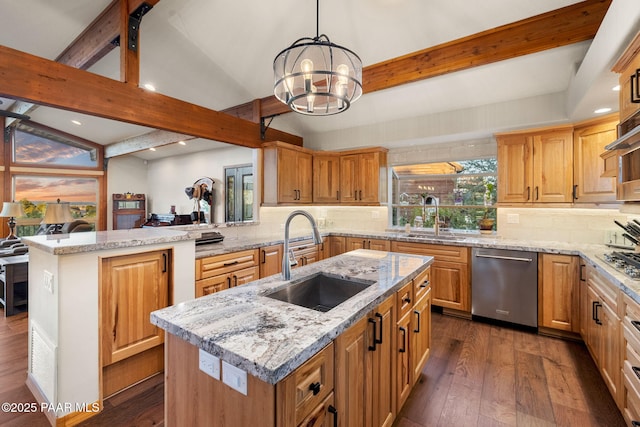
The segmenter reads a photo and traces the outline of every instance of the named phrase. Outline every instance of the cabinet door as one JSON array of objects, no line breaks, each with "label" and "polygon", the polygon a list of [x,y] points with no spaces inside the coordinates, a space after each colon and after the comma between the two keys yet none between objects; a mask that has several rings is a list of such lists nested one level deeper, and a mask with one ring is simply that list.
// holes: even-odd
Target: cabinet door
[{"label": "cabinet door", "polygon": [[579,261],[577,256],[542,254],[541,300],[540,305],[542,314],[539,318],[539,325],[545,327],[568,331],[579,332],[578,302],[577,293]]},{"label": "cabinet door", "polygon": [[498,185],[498,202],[503,203],[516,203],[531,202],[533,174],[532,163],[533,145],[533,141],[531,137],[524,135],[509,135],[497,137]]},{"label": "cabinet door", "polygon": [[346,238],[341,236],[330,236],[329,244],[330,246],[330,256],[334,256],[339,255],[345,252],[347,252],[346,247]]},{"label": "cabinet door", "polygon": [[379,190],[380,166],[379,153],[364,153],[359,155],[358,162],[357,183],[358,181],[358,201],[364,203],[375,203],[379,202]]},{"label": "cabinet door", "polygon": [[340,159],[339,155],[331,155],[313,154],[313,203],[339,203],[340,199],[339,195],[340,185]]},{"label": "cabinet door", "polygon": [[372,404],[371,411],[373,416],[372,427],[391,427],[394,420],[396,411],[395,364],[395,296],[394,294],[377,307],[372,317],[377,322],[374,350],[368,353],[372,359],[370,375],[372,380],[367,383],[367,389],[372,395]]},{"label": "cabinet door", "polygon": [[366,249],[367,247],[367,239],[363,238],[351,237],[347,237],[346,240],[346,251],[350,251],[358,249]]},{"label": "cabinet door", "polygon": [[428,289],[421,299],[417,301],[411,314],[411,330],[412,344],[411,348],[412,370],[412,385],[418,381],[421,375],[422,370],[428,359],[430,354],[431,340],[431,289]]},{"label": "cabinet door", "polygon": [[370,407],[370,403],[367,399],[368,394],[365,388],[365,381],[367,377],[367,366],[368,348],[370,344],[368,340],[369,336],[368,329],[370,327],[369,318],[365,316],[335,339],[335,379],[334,384],[336,407],[339,412],[339,427],[365,427],[365,412]]},{"label": "cabinet door", "polygon": [[335,420],[338,415],[335,407],[334,406],[334,396],[332,392],[328,397],[309,414],[297,427],[331,427],[335,426]]},{"label": "cabinet door", "polygon": [[164,332],[150,322],[150,312],[169,306],[169,251],[154,251],[145,253],[107,258],[102,260],[101,286],[102,350],[103,366],[114,363],[163,343],[164,339]]},{"label": "cabinet door", "polygon": [[230,276],[230,286],[233,287],[242,285],[259,279],[259,267],[255,266],[233,272]]},{"label": "cabinet door", "polygon": [[619,396],[621,380],[621,367],[620,344],[621,340],[620,333],[620,321],[616,313],[605,303],[599,309],[598,316],[602,324],[600,327],[601,331],[600,335],[601,339],[601,359],[600,368],[602,376],[609,389],[611,394],[616,402],[619,402]]},{"label": "cabinet door", "polygon": [[390,251],[390,247],[391,247],[390,241],[386,240],[376,239],[368,239],[368,245],[367,249],[377,250],[384,251]]},{"label": "cabinet door", "polygon": [[554,203],[572,202],[573,170],[573,139],[571,131],[558,131],[534,137],[534,148],[533,163],[534,179],[533,202]]},{"label": "cabinet door", "polygon": [[600,299],[591,286],[588,286],[587,292],[588,310],[588,315],[587,336],[585,343],[590,351],[593,358],[597,366],[601,366],[601,355],[602,351],[601,330],[595,320],[596,316],[600,317],[600,310],[597,305],[600,303]]},{"label": "cabinet door", "polygon": [[278,196],[278,203],[297,203],[299,196],[299,174],[297,162],[298,160],[298,154],[296,151],[283,148],[278,148],[277,151],[277,174]]},{"label": "cabinet door", "polygon": [[411,331],[410,333],[412,314],[408,313],[397,322],[396,337],[396,383],[397,409],[400,410],[406,401],[413,387],[413,371],[411,353],[413,349],[411,345]]},{"label": "cabinet door", "polygon": [[312,186],[313,155],[309,153],[298,152],[296,160],[297,172],[297,186],[298,194],[297,203],[312,203],[313,199]]},{"label": "cabinet door", "polygon": [[575,197],[574,202],[578,203],[611,202],[616,200],[616,180],[612,177],[602,177],[605,172],[605,161],[599,156],[606,151],[604,147],[615,140],[617,136],[617,120],[608,123],[581,128],[574,130],[574,193]]},{"label": "cabinet door", "polygon": [[222,274],[224,275],[215,276],[200,280],[196,281],[196,285],[195,294],[196,298],[207,295],[227,289],[229,289],[231,281],[231,278],[229,274]]},{"label": "cabinet door", "polygon": [[260,278],[262,278],[281,273],[282,267],[283,245],[281,244],[260,248],[260,262],[259,266],[260,272]]},{"label": "cabinet door", "polygon": [[354,154],[352,155],[344,155],[340,157],[340,201],[344,203],[354,203],[359,201],[358,196],[358,155]]},{"label": "cabinet door", "polygon": [[439,306],[465,311],[470,311],[468,269],[468,265],[450,262],[435,260],[431,267],[433,298],[433,304]]}]

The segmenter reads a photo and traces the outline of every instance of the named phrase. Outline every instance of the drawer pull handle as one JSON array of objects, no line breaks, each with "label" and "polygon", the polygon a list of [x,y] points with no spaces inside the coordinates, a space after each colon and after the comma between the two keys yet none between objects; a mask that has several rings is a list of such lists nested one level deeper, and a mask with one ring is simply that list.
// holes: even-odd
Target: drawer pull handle
[{"label": "drawer pull handle", "polygon": [[425,280],[421,285],[420,283],[420,288],[424,288],[428,286],[429,286],[430,282],[429,280]]},{"label": "drawer pull handle", "polygon": [[318,394],[320,392],[321,386],[320,382],[315,382],[310,384],[309,389],[313,394],[314,396]]},{"label": "drawer pull handle", "polygon": [[406,297],[401,300],[405,303],[409,304],[411,303],[411,299],[410,297]]},{"label": "drawer pull handle", "polygon": [[402,333],[403,334],[402,345],[403,343],[402,348],[399,349],[399,353],[405,353],[406,351],[406,330],[404,327],[400,327],[399,329]]},{"label": "drawer pull handle", "polygon": [[639,332],[640,330],[640,321],[631,321],[631,323]]},{"label": "drawer pull handle", "polygon": [[633,421],[633,419],[631,423],[632,427],[640,427],[640,422],[636,421]]},{"label": "drawer pull handle", "polygon": [[334,406],[330,405],[329,404],[328,411],[329,412],[334,415],[334,424],[333,422],[334,427],[338,427],[338,412],[336,408]]},{"label": "drawer pull handle", "polygon": [[226,263],[223,264],[224,267],[227,267],[238,264],[240,262],[237,260],[234,261]]}]

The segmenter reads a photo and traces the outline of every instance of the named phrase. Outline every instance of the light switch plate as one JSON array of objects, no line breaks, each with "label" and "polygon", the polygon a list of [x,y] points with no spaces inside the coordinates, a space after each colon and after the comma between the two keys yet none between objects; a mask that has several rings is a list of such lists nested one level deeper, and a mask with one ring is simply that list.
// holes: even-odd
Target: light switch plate
[{"label": "light switch plate", "polygon": [[239,392],[247,396],[247,373],[244,371],[222,360],[222,381],[230,387]]},{"label": "light switch plate", "polygon": [[217,357],[199,348],[199,369],[215,379],[220,380],[220,359]]},{"label": "light switch plate", "polygon": [[44,273],[43,280],[44,287],[49,293],[53,294],[53,281],[54,283],[53,273],[50,272],[44,269]]}]

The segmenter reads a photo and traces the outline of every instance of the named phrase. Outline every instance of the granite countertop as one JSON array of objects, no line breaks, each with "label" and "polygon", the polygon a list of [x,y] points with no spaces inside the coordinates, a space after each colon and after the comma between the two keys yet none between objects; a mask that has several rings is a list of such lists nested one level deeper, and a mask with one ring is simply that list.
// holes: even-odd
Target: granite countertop
[{"label": "granite countertop", "polygon": [[134,228],[136,229],[73,233],[65,234],[41,235],[23,237],[22,240],[27,244],[55,255],[63,255],[96,251],[102,250],[132,247],[189,240],[195,240],[194,236],[185,231],[170,230],[161,228]]},{"label": "granite countertop", "polygon": [[[363,316],[424,270],[433,261],[432,257],[360,249],[292,270],[291,282],[282,280],[279,274],[224,291],[175,305],[152,313],[151,318],[152,323],[272,385],[277,383],[315,354]],[[269,298],[263,295],[282,288],[292,282],[319,272],[357,280],[371,280],[373,284],[353,297],[328,312],[321,312]]]}]

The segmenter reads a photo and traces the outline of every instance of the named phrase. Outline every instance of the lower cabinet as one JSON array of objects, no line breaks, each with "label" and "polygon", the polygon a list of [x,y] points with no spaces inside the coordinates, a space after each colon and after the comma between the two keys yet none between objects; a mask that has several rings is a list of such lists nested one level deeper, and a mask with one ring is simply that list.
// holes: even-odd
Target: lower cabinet
[{"label": "lower cabinet", "polygon": [[281,273],[282,272],[283,244],[270,245],[272,246],[263,247],[259,249],[260,265],[259,263],[260,278],[262,278]]},{"label": "lower cabinet", "polygon": [[640,425],[640,313],[640,305],[626,295],[623,295],[624,317],[622,321],[623,337],[623,343],[621,351],[623,355],[622,378],[621,403],[620,407],[623,415],[628,425]]},{"label": "lower cabinet", "polygon": [[432,280],[431,284],[433,305],[469,313],[471,309],[470,275],[469,256],[470,248],[466,247],[446,245],[440,245],[394,241],[391,244],[391,251],[405,253],[433,256],[435,260],[431,266]]},{"label": "lower cabinet", "polygon": [[170,285],[169,281],[171,261],[169,249],[102,259],[100,296],[101,322],[101,356],[103,371],[102,382],[104,398],[163,370],[163,352],[164,332],[149,321],[151,312],[168,306],[170,302]]},{"label": "lower cabinet", "polygon": [[196,271],[195,296],[199,297],[253,281],[259,279],[258,250],[254,249],[251,250],[241,251],[203,258],[196,260]]},{"label": "lower cabinet", "polygon": [[301,241],[291,242],[289,247],[292,252],[294,257],[298,264],[291,267],[293,268],[303,266],[319,261],[321,259],[321,255],[320,250],[321,244],[318,245],[314,243],[312,239],[306,239]]},{"label": "lower cabinet", "polygon": [[342,236],[331,236],[328,238],[329,252],[331,257],[339,255],[347,251],[346,246],[346,238]]},{"label": "lower cabinet", "polygon": [[374,310],[335,339],[336,362],[335,389],[336,408],[338,409],[338,426],[347,427],[374,426],[391,426],[396,415],[395,386],[395,294],[383,302]]},{"label": "lower cabinet", "polygon": [[550,328],[558,330],[576,333],[580,332],[579,287],[579,256],[548,254],[542,253],[539,258],[539,310],[538,323],[540,327]]},{"label": "lower cabinet", "polygon": [[621,400],[621,350],[620,319],[617,314],[618,304],[618,289],[604,278],[592,266],[587,266],[586,270],[587,278],[587,290],[581,294],[586,300],[584,305],[588,310],[588,315],[583,338],[614,400],[619,404]]},{"label": "lower cabinet", "polygon": [[353,237],[346,237],[346,251],[349,251],[359,249],[368,249],[386,251],[390,251],[391,245],[390,241],[382,239],[359,238]]}]

